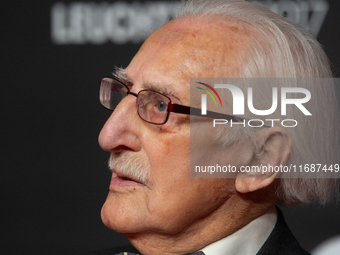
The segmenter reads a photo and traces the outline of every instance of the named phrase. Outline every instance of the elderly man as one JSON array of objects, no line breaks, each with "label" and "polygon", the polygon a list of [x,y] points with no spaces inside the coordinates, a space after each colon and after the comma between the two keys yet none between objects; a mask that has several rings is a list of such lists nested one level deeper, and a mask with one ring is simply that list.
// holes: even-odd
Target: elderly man
[{"label": "elderly man", "polygon": [[[265,77],[278,78],[331,77],[329,66],[325,55],[315,40],[300,28],[259,6],[243,1],[232,1],[197,0],[187,2],[181,9],[178,18],[168,23],[151,34],[126,69],[118,69],[115,74],[116,78],[104,78],[101,83],[101,103],[113,112],[100,133],[99,142],[102,148],[111,153],[109,166],[113,173],[108,196],[102,210],[102,220],[107,227],[125,235],[139,252],[143,254],[221,254],[308,254],[299,245],[285,224],[280,211],[276,209],[275,204],[292,205],[327,200],[335,184],[334,179],[277,179],[275,175],[247,178],[239,176],[232,178],[190,178],[190,115],[184,106],[190,106],[190,78],[242,78]],[[209,154],[222,164],[247,165],[271,164],[275,166],[284,165],[300,151],[294,137],[300,137],[281,126],[272,125],[236,140],[226,135],[224,140],[233,139],[231,142],[209,147]],[[211,132],[194,140],[195,146],[204,147],[206,141],[215,140],[216,133]],[[226,113],[231,114],[230,105],[226,102]]]}]

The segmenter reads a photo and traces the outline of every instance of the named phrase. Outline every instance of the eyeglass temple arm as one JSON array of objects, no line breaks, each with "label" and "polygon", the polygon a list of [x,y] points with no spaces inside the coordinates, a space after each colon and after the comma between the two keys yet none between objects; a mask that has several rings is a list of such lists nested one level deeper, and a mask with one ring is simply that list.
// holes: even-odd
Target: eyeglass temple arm
[{"label": "eyeglass temple arm", "polygon": [[201,113],[201,109],[187,106],[175,104],[171,104],[169,108],[169,112],[181,113],[184,114],[202,117],[212,118],[217,119],[221,119],[232,120],[236,122],[241,122],[245,119],[234,116],[220,113],[209,111],[208,110],[206,115],[202,115]]}]

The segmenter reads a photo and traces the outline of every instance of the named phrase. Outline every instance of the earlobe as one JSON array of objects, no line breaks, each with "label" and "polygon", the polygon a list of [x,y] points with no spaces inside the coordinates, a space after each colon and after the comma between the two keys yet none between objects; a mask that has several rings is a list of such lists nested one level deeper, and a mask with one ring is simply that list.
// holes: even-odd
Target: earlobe
[{"label": "earlobe", "polygon": [[245,166],[249,171],[238,174],[235,183],[236,190],[241,193],[247,193],[262,189],[271,185],[280,174],[281,166],[285,165],[290,156],[291,150],[291,140],[289,134],[286,129],[278,127],[272,127],[259,134],[258,147],[261,148],[259,152],[254,152],[252,160],[249,166]]},{"label": "earlobe", "polygon": [[235,184],[236,190],[240,193],[248,193],[256,191],[269,186],[270,184],[274,182],[275,178],[275,177],[262,178],[254,177],[247,177],[243,176],[237,178]]}]

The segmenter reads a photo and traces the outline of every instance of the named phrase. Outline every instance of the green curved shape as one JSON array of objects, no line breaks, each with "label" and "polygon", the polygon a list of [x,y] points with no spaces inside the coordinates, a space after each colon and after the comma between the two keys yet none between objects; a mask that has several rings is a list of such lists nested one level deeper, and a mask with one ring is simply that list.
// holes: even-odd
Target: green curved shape
[{"label": "green curved shape", "polygon": [[208,90],[198,87],[195,87],[204,91],[208,94],[210,95],[213,100],[216,106],[217,104],[213,96]]}]

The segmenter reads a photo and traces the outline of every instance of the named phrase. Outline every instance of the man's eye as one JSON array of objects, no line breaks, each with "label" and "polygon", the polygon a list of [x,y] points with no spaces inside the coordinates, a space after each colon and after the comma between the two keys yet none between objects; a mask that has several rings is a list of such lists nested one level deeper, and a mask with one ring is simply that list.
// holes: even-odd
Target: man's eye
[{"label": "man's eye", "polygon": [[167,106],[165,102],[161,101],[157,103],[157,109],[160,111],[165,111],[167,108]]}]

